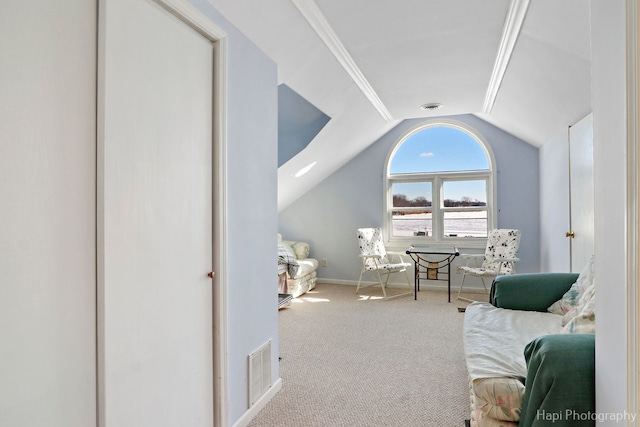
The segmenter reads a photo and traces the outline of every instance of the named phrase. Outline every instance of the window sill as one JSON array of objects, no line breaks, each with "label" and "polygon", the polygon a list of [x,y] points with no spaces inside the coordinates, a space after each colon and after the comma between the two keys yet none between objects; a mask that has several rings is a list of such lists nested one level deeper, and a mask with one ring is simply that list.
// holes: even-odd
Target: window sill
[{"label": "window sill", "polygon": [[438,241],[418,238],[410,239],[394,239],[386,243],[387,250],[396,251],[406,251],[411,245],[423,247],[427,247],[437,249],[450,249],[456,246],[461,253],[468,249],[479,249],[484,250],[486,247],[487,238],[461,239],[449,239],[442,241]]}]

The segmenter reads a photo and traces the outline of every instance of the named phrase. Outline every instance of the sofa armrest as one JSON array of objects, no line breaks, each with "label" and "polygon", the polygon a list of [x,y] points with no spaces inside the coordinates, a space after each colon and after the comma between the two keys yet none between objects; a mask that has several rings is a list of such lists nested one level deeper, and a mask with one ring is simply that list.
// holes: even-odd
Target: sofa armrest
[{"label": "sofa armrest", "polygon": [[497,307],[518,310],[535,311],[546,311],[549,306],[561,298],[564,294],[578,278],[578,273],[531,273],[529,274],[518,274],[498,276],[493,281],[490,294],[490,303]]},{"label": "sofa armrest", "polygon": [[519,427],[539,427],[551,425],[558,427],[594,426],[596,421],[587,416],[595,413],[595,334],[557,334],[538,337],[527,345],[524,352],[527,368],[527,374]]}]

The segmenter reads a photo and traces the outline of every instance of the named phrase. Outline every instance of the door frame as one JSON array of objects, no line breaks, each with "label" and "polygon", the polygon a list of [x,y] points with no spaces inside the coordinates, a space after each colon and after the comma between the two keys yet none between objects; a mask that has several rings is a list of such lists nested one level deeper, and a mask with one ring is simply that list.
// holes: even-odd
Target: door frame
[{"label": "door frame", "polygon": [[[226,256],[228,244],[227,237],[227,217],[226,178],[227,164],[226,160],[227,134],[227,33],[185,0],[150,0],[170,13],[211,42],[213,49],[213,83],[212,176],[213,181],[212,186],[213,221],[212,233],[213,253],[212,266],[216,276],[212,281],[212,306],[213,322],[212,326],[213,346],[213,414],[214,426],[228,426],[228,405],[227,312],[227,261]],[[105,350],[102,342],[98,338],[98,387],[97,391],[98,407],[97,426],[105,426],[104,411],[105,397],[100,391],[100,383],[104,376],[103,354]],[[104,112],[99,102],[97,109],[98,123],[98,148],[104,144],[103,121]],[[103,58],[100,58],[101,44],[104,37],[99,28],[98,39],[98,81],[102,81],[105,70]],[[98,289],[98,323],[102,310],[100,306],[100,289]],[[98,86],[98,100],[102,98],[103,87]],[[98,13],[104,13],[102,7],[104,3],[99,1]],[[101,220],[100,206],[98,206],[98,225]],[[102,191],[98,186],[97,191],[99,196]],[[99,257],[101,248],[97,247]]]},{"label": "door frame", "polygon": [[214,426],[228,426],[227,330],[226,254],[228,246],[227,241],[227,214],[226,175],[227,165],[226,160],[227,132],[226,128],[227,96],[227,33],[214,23],[200,11],[183,0],[153,0],[203,36],[212,43],[214,60],[213,69],[213,157],[212,161],[213,171],[213,258],[212,263],[216,278],[212,279],[213,293],[213,319],[212,332],[213,336],[214,412]]},{"label": "door frame", "polygon": [[640,409],[640,370],[638,366],[638,362],[640,355],[640,340],[637,335],[640,331],[640,291],[638,281],[640,277],[640,256],[638,252],[640,239],[640,229],[638,222],[640,215],[640,188],[638,167],[640,166],[640,151],[637,146],[640,133],[640,65],[638,61],[640,54],[640,33],[639,29],[640,15],[640,8],[637,0],[626,0],[626,14],[627,100],[627,169],[626,173],[627,183],[626,220],[627,238],[625,251],[626,255],[627,349],[627,411],[637,414]]}]

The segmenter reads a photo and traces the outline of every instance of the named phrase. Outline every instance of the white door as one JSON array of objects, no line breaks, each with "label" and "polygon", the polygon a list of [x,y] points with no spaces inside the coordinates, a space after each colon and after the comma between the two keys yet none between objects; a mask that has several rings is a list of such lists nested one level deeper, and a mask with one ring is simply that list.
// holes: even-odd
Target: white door
[{"label": "white door", "polygon": [[107,427],[174,426],[211,426],[213,422],[213,360],[212,281],[207,275],[212,269],[212,145],[213,48],[211,43],[154,2],[143,0],[104,0],[101,10],[101,83],[104,132],[100,137],[99,162],[103,168],[100,177],[104,191],[100,198],[99,208],[103,215],[99,222],[104,263],[100,265],[99,286],[101,293],[99,304],[103,311],[99,329],[101,352],[101,418]]},{"label": "white door", "polygon": [[96,426],[96,237],[95,219],[96,187],[96,2],[81,0],[32,0],[3,0],[0,4],[0,377],[0,426],[41,427]]},{"label": "white door", "polygon": [[565,131],[557,134],[554,138],[540,148],[541,212],[540,222],[541,226],[541,271],[548,272],[571,272],[570,263],[571,241],[564,235],[570,228],[569,132],[567,128]]},{"label": "white door", "polygon": [[570,227],[571,251],[571,271],[580,272],[587,263],[594,252],[594,195],[593,172],[593,115],[590,114],[570,128],[570,175],[571,223]]}]

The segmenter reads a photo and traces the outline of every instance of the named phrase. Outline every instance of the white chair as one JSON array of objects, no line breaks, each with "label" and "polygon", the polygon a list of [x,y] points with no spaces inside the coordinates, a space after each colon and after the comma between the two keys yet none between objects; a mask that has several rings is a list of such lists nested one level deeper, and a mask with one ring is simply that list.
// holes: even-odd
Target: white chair
[{"label": "white chair", "polygon": [[[458,299],[469,300],[460,296],[467,276],[479,277],[482,281],[485,293],[489,293],[484,278],[493,278],[499,275],[511,274],[515,273],[515,262],[520,261],[517,257],[521,234],[520,230],[514,229],[494,229],[489,232],[486,249],[484,255],[480,254],[474,255],[461,255],[462,258],[467,260],[467,265],[457,267],[457,271],[463,274],[458,293]],[[478,260],[483,259],[481,265],[478,265]]]},{"label": "white chair", "polygon": [[[401,252],[387,252],[384,245],[383,241],[381,228],[363,228],[357,229],[357,234],[359,242],[360,256],[362,260],[363,264],[357,288],[356,293],[362,288],[370,286],[381,286],[382,291],[385,299],[394,298],[400,296],[412,294],[412,285],[407,272],[407,268],[411,266],[411,262],[405,262]],[[409,292],[391,296],[387,295],[386,289],[391,273],[404,273]],[[378,282],[363,285],[362,280],[363,274],[367,272],[375,273]],[[388,255],[392,256],[391,260]]]}]

